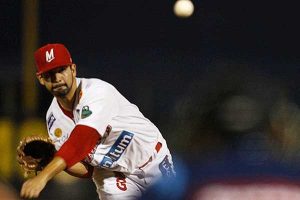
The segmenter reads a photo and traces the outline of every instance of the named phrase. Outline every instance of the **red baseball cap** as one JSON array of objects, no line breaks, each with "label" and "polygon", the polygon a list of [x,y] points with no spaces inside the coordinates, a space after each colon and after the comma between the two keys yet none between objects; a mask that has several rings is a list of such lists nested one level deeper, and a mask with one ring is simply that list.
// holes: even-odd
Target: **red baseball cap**
[{"label": "red baseball cap", "polygon": [[55,44],[48,44],[42,47],[35,51],[34,55],[37,69],[37,74],[39,75],[50,70],[54,69],[58,67],[64,66],[72,64],[72,59],[70,54],[67,48],[62,44],[57,43]]}]

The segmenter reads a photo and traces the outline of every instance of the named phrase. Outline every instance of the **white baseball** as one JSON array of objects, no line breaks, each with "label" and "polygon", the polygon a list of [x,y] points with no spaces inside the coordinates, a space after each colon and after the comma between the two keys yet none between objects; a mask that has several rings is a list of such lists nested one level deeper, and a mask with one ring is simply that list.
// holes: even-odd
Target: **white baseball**
[{"label": "white baseball", "polygon": [[193,14],[194,10],[194,6],[191,0],[177,0],[174,5],[174,6],[173,10],[176,16],[184,18],[190,17]]}]

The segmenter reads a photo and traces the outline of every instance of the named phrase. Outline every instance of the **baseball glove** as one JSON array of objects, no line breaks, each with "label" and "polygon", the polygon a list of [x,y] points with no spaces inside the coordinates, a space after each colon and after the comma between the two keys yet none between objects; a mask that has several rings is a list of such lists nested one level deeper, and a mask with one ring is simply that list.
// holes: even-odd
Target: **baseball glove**
[{"label": "baseball glove", "polygon": [[28,136],[23,138],[20,142],[17,148],[17,158],[18,162],[23,170],[24,170],[24,175],[26,178],[29,174],[33,173],[37,174],[37,172],[42,170],[53,158],[56,151],[53,143],[49,137],[33,135],[32,136]]}]

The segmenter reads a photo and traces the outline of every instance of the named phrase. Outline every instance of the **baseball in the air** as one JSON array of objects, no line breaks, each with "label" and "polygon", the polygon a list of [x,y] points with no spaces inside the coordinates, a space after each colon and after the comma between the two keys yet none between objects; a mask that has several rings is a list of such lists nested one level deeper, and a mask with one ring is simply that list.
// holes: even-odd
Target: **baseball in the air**
[{"label": "baseball in the air", "polygon": [[186,18],[191,16],[193,14],[194,10],[194,6],[191,0],[177,0],[174,5],[173,12],[174,10],[175,15],[182,18]]}]

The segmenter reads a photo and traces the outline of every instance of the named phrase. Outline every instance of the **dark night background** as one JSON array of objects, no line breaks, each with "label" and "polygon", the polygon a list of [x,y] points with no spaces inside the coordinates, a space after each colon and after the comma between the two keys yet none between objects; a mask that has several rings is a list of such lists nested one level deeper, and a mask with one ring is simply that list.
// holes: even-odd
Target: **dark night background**
[{"label": "dark night background", "polygon": [[[250,63],[267,73],[278,75],[293,87],[297,84],[297,66],[299,62],[298,50],[299,46],[299,32],[297,6],[291,2],[273,1],[212,1],[200,0],[194,1],[195,11],[192,17],[185,19],[177,18],[173,13],[172,8],[175,1],[163,1],[159,0],[143,1],[136,0],[126,1],[96,1],[92,0],[82,1],[65,1],[53,0],[51,1],[41,1],[39,11],[39,44],[58,42],[64,43],[70,50],[73,55],[73,60],[77,63],[82,76],[96,76],[112,82],[132,98],[138,100],[141,96],[132,89],[135,81],[147,82],[158,92],[166,93],[161,97],[171,96],[181,92],[179,87],[187,81],[200,75],[204,71],[214,70],[208,64],[224,60],[232,60],[245,63]],[[9,74],[11,78],[19,79],[21,66],[21,24],[22,12],[21,1],[5,1],[1,0],[1,33],[1,75]],[[171,87],[166,89],[161,85]],[[296,86],[293,90],[297,90]]]},{"label": "dark night background", "polygon": [[[215,73],[221,73],[228,64],[234,65],[238,73],[232,70],[230,76],[223,75],[222,79],[229,79],[233,76],[246,77],[253,72],[258,79],[270,78],[284,88],[288,98],[296,104],[300,104],[300,82],[298,77],[300,61],[299,57],[300,33],[299,22],[300,16],[298,6],[293,2],[288,1],[228,0],[193,0],[195,11],[191,17],[184,19],[176,17],[173,12],[173,6],[176,0],[132,0],[128,1],[114,0],[79,0],[73,1],[45,0],[39,2],[38,42],[39,46],[49,43],[64,43],[72,54],[73,60],[77,65],[79,76],[100,78],[113,84],[125,97],[138,106],[145,116],[152,120],[160,129],[175,153],[180,153],[181,149],[176,149],[178,133],[174,134],[172,124],[176,107],[182,99],[188,98],[193,99],[193,86],[195,82],[199,84]],[[26,117],[21,104],[22,98],[21,92],[22,78],[22,0],[0,0],[0,78],[0,93],[1,97],[0,113],[4,118],[8,117],[18,123]],[[38,86],[38,111],[35,116],[43,119],[52,97],[42,87]],[[207,91],[195,96],[194,101],[205,99]],[[263,86],[266,90],[266,96],[271,87]],[[240,67],[247,65],[247,70],[243,71]],[[10,101],[10,108],[4,103]],[[213,80],[208,89],[214,86]],[[260,84],[255,81],[249,85]],[[175,116],[177,120],[181,116]],[[10,96],[8,101],[6,96]]]}]

